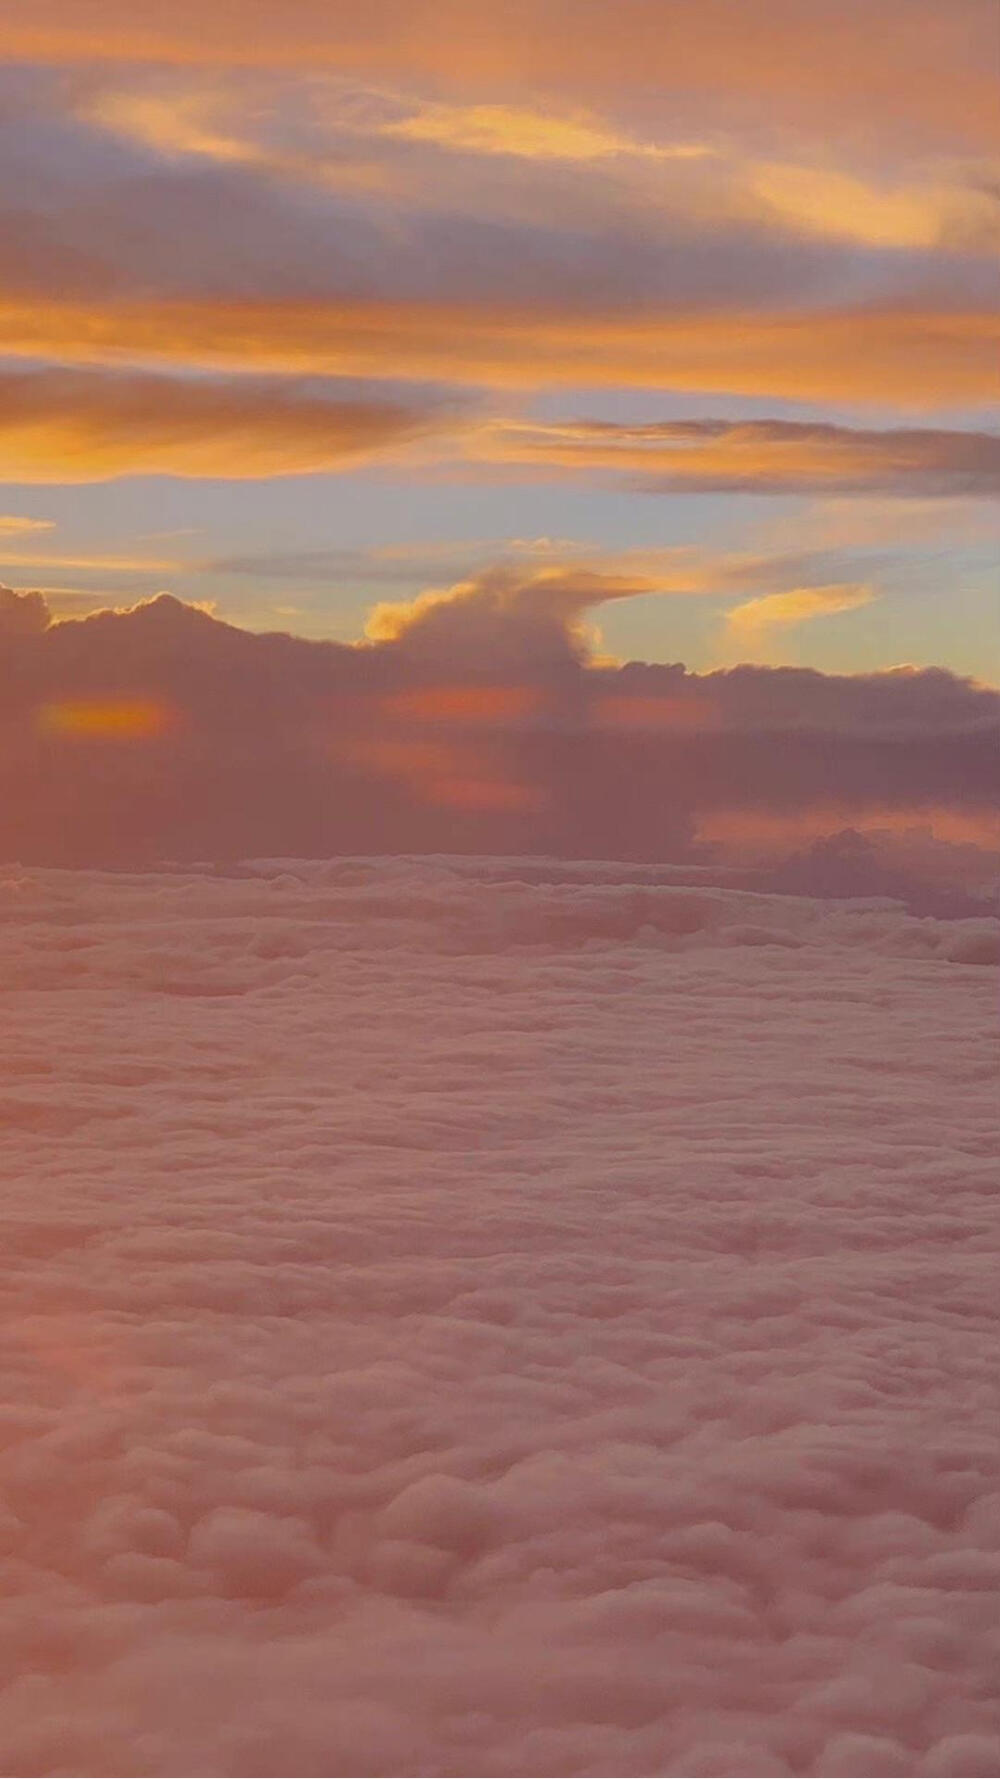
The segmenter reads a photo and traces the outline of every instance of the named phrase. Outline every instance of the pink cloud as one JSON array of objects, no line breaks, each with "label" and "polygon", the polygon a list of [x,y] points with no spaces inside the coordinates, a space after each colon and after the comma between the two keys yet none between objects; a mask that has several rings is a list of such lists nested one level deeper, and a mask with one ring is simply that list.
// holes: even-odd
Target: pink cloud
[{"label": "pink cloud", "polygon": [[387,858],[129,873],[6,868],[0,877],[5,1007],[0,1268],[7,1316],[0,1415],[1,1766],[16,1773],[971,1774],[995,1770],[998,1732],[990,1662],[998,1571],[992,1076],[982,1065],[993,1024],[994,921],[914,919],[899,909],[716,889],[666,867]]}]

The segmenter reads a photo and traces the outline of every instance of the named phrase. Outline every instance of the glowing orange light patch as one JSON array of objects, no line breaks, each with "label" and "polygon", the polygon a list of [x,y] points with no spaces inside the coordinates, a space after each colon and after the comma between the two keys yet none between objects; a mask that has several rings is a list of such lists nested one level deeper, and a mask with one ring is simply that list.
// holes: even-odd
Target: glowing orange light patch
[{"label": "glowing orange light patch", "polygon": [[541,703],[540,693],[530,688],[514,686],[480,686],[443,685],[412,690],[386,699],[383,704],[385,714],[397,720],[468,726],[520,719],[536,711]]},{"label": "glowing orange light patch", "polygon": [[76,699],[48,703],[42,706],[38,718],[38,727],[48,733],[87,738],[104,738],[124,740],[142,740],[160,736],[174,726],[177,713],[164,701],[152,699]]},{"label": "glowing orange light patch", "polygon": [[888,832],[901,837],[924,830],[937,840],[989,848],[1000,847],[1000,821],[988,810],[956,810],[935,806],[852,808],[846,805],[824,805],[787,814],[758,808],[718,810],[703,817],[698,824],[698,840],[723,845],[756,846],[765,849],[808,843],[848,827],[864,833]]},{"label": "glowing orange light patch", "polygon": [[427,801],[454,808],[476,811],[519,813],[540,809],[546,800],[544,794],[539,788],[501,779],[469,778],[432,778],[419,787],[420,793]]},{"label": "glowing orange light patch", "polygon": [[718,726],[718,714],[714,705],[705,700],[679,699],[622,695],[608,695],[596,699],[592,707],[593,721],[601,728],[638,732],[661,731],[701,731]]},{"label": "glowing orange light patch", "polygon": [[410,778],[415,778],[428,773],[439,773],[452,771],[459,757],[452,748],[432,743],[418,743],[401,739],[379,739],[357,743],[341,751],[345,756],[377,771]]},{"label": "glowing orange light patch", "polygon": [[487,759],[448,744],[388,738],[362,742],[343,751],[342,756],[402,781],[411,795],[425,803],[469,811],[521,813],[543,807],[545,796],[538,788],[509,779]]}]

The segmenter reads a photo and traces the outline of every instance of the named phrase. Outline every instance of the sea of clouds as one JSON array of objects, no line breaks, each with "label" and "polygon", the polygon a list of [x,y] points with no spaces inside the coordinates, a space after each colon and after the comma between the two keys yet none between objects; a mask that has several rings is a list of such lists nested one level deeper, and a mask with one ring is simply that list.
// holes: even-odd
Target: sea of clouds
[{"label": "sea of clouds", "polygon": [[3,1371],[0,1416],[0,1770],[15,1774],[994,1775],[1000,1768],[995,1682],[1000,1568],[993,1011],[996,923],[916,917],[890,902],[831,902],[710,887],[693,871],[429,857],[126,873],[0,870]]}]

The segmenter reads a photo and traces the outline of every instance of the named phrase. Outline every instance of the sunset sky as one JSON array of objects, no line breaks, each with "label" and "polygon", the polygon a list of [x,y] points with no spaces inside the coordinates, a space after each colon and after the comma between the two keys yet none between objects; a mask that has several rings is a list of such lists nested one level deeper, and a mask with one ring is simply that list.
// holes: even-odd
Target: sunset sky
[{"label": "sunset sky", "polygon": [[912,663],[996,682],[997,442],[998,24],[992,0],[441,0],[150,5],[148,0],[5,0],[0,6],[4,248],[0,279],[0,579],[15,590],[40,589],[57,618],[171,592],[245,628],[355,641],[378,604],[397,605],[503,566],[512,576],[595,575],[595,620],[607,655],[711,670],[747,661],[853,674]]},{"label": "sunset sky", "polygon": [[0,1775],[388,1779],[993,1779],[1000,1771],[995,1665],[1000,1565],[995,1076],[1000,700],[1000,11],[995,0],[0,0],[0,1632]]}]

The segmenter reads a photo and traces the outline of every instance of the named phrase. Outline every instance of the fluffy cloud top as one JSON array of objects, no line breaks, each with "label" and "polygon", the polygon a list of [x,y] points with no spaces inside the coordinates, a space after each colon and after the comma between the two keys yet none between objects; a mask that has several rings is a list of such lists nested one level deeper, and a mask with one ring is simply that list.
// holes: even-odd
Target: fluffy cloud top
[{"label": "fluffy cloud top", "polygon": [[447,1774],[994,1775],[1000,1753],[992,1662],[998,1568],[993,1079],[988,1067],[995,923],[910,919],[898,909],[725,892],[648,867],[359,859],[134,876],[7,870],[0,885],[4,1341],[0,1458],[1,1766],[6,1773]]},{"label": "fluffy cloud top", "polygon": [[464,670],[513,664],[533,677],[565,664],[569,656],[584,660],[589,650],[587,634],[580,626],[581,615],[597,605],[659,591],[661,585],[653,576],[629,576],[559,565],[527,572],[521,567],[499,567],[442,590],[431,590],[408,602],[377,604],[365,630],[371,641],[397,643],[405,651]]}]

